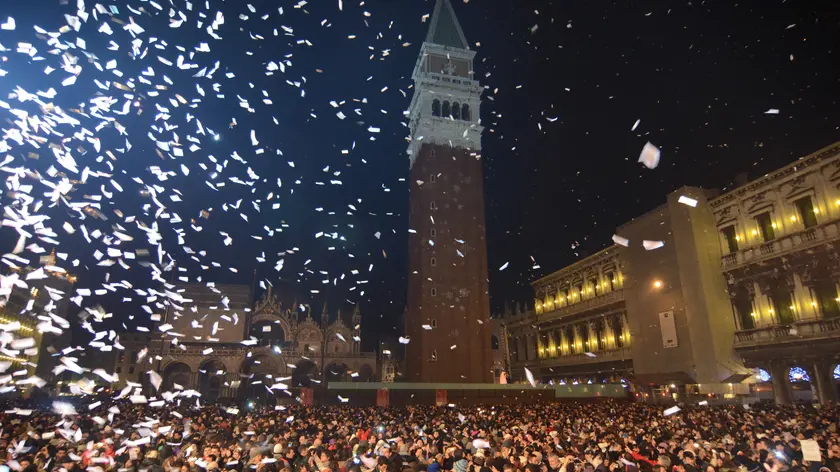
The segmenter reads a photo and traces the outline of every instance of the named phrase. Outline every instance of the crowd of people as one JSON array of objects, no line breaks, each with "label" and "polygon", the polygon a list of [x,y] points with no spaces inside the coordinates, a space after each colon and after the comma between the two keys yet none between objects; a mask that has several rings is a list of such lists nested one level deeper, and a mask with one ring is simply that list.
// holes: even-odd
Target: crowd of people
[{"label": "crowd of people", "polygon": [[[146,404],[95,402],[69,411],[61,407],[27,410],[12,407],[0,415],[2,426],[0,472],[66,471],[171,472],[415,472],[823,472],[840,472],[840,437],[837,430],[840,411],[837,407],[793,406],[693,406],[666,417],[661,406],[607,400],[599,403],[561,403],[468,407],[413,406],[401,408],[305,407],[297,406],[242,410],[216,406],[152,407]],[[805,443],[819,446],[819,460],[802,450]]]}]

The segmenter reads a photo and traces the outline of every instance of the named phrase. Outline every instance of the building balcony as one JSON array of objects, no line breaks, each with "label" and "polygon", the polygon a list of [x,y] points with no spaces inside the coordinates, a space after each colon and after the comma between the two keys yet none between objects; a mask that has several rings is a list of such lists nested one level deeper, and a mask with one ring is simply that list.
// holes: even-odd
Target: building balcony
[{"label": "building balcony", "polygon": [[541,367],[552,367],[593,364],[599,363],[628,360],[632,359],[632,347],[625,346],[620,348],[602,351],[592,352],[596,357],[592,357],[584,353],[580,353],[544,358],[539,358],[528,361],[524,361],[512,360],[511,362],[514,367],[526,365],[532,365],[537,364]]},{"label": "building balcony", "polygon": [[808,249],[822,244],[840,239],[840,221],[832,221],[795,233],[783,235],[771,241],[739,250],[734,253],[723,256],[721,260],[721,265],[724,270],[733,270],[751,264],[762,262],[788,254]]},{"label": "building balcony", "polygon": [[739,350],[772,345],[807,342],[811,343],[824,340],[840,340],[840,318],[822,319],[801,320],[789,325],[775,325],[736,332],[734,347]]},{"label": "building balcony", "polygon": [[625,300],[623,289],[617,289],[599,296],[561,307],[555,309],[550,311],[544,311],[538,314],[538,320],[543,321],[548,319],[565,317],[611,305]]}]

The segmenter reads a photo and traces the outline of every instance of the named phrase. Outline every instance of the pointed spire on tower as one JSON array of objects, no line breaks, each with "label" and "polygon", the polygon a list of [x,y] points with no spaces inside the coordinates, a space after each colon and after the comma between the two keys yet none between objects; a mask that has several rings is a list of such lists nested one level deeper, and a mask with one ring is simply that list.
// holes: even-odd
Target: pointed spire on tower
[{"label": "pointed spire on tower", "polygon": [[325,299],[324,304],[321,315],[321,323],[322,327],[327,326],[328,318],[329,318],[328,311],[328,302],[326,298]]},{"label": "pointed spire on tower", "polygon": [[356,329],[355,327],[359,325],[360,325],[361,319],[359,304],[357,304],[354,308],[351,319],[352,324],[354,329]]},{"label": "pointed spire on tower", "polygon": [[437,0],[432,16],[431,23],[425,42],[447,47],[462,49],[470,49],[467,41],[461,28],[452,6],[449,0]]}]

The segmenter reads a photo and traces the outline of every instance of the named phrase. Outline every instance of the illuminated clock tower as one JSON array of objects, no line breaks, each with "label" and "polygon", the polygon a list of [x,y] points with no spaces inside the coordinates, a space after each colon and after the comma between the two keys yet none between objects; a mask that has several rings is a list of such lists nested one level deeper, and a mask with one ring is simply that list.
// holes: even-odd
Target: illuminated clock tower
[{"label": "illuminated clock tower", "polygon": [[416,231],[409,234],[409,264],[406,327],[411,342],[406,346],[406,369],[410,382],[493,382],[488,289],[481,140],[483,128],[480,124],[481,85],[474,79],[473,62],[476,53],[470,49],[449,0],[437,0],[428,33],[413,72],[415,91],[409,110],[411,136],[408,150],[410,165],[410,228]]}]

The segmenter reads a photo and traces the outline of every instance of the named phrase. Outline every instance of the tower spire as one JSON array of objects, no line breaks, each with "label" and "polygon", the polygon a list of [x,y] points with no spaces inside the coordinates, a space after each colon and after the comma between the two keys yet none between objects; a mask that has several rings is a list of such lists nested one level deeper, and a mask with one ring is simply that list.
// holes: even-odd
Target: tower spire
[{"label": "tower spire", "polygon": [[441,46],[468,50],[469,46],[452,7],[450,0],[437,0],[432,17],[431,24],[425,42],[435,44]]},{"label": "tower spire", "polygon": [[322,327],[327,326],[329,314],[328,316],[328,302],[326,298],[325,299],[324,304],[321,315],[321,323]]}]

